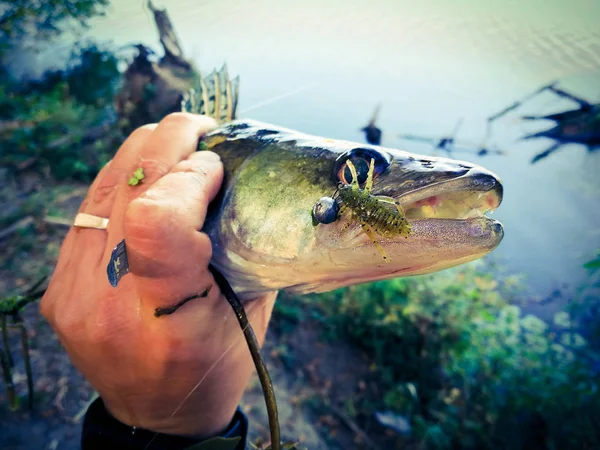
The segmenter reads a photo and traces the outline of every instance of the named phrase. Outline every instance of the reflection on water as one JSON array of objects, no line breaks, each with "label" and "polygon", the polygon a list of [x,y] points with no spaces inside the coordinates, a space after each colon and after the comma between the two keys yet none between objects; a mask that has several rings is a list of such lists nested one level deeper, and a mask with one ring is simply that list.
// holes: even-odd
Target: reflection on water
[{"label": "reflection on water", "polygon": [[[378,123],[383,130],[382,145],[423,153],[431,152],[430,145],[398,140],[397,133],[436,135],[449,134],[460,117],[465,117],[458,138],[479,142],[484,138],[487,117],[544,84],[559,78],[562,87],[593,102],[600,102],[600,1],[527,0],[481,1],[438,0],[423,2],[380,0],[278,2],[274,0],[246,2],[217,0],[164,2],[167,7],[187,54],[205,71],[227,62],[231,74],[241,74],[241,111],[268,99],[305,86],[311,88],[247,112],[250,117],[320,135],[362,141],[361,127],[367,122],[376,104],[382,102]],[[547,113],[577,106],[546,93],[494,124],[493,143],[509,152],[509,156],[467,157],[498,173],[505,185],[505,200],[496,215],[505,225],[506,238],[493,257],[503,260],[512,270],[526,272],[533,287],[542,295],[564,283],[574,283],[584,275],[581,265],[600,245],[600,181],[600,154],[588,154],[581,146],[569,146],[532,167],[530,158],[550,145],[547,139],[518,142],[518,137],[552,123],[518,122],[519,115]],[[118,0],[107,17],[94,21],[90,35],[102,39],[111,39],[118,45],[135,42],[157,43],[153,21],[140,0]]]}]

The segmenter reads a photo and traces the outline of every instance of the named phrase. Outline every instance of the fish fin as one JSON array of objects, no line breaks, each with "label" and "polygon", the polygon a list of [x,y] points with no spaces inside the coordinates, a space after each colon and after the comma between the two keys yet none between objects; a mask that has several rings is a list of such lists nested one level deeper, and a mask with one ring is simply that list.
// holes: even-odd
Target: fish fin
[{"label": "fish fin", "polygon": [[195,89],[190,90],[184,94],[182,102],[182,110],[190,113],[207,115],[213,118],[219,123],[224,123],[236,119],[239,99],[239,75],[231,80],[225,63],[219,71],[214,70],[209,75],[204,76],[199,72],[195,84]]}]

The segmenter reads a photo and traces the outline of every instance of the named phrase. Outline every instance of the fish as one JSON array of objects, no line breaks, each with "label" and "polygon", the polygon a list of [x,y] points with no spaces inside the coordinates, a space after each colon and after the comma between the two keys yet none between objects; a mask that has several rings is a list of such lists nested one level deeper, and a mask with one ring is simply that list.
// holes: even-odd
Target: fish
[{"label": "fish", "polygon": [[[302,132],[237,116],[239,78],[232,84],[225,66],[204,78],[200,76],[195,88],[182,96],[182,110],[214,117],[220,125],[202,138],[198,145],[199,151],[209,150],[219,154],[224,166],[224,180],[220,192],[211,204],[202,230],[210,237],[213,247],[212,264],[228,281],[241,300],[250,300],[269,292],[281,290],[298,294],[317,293],[366,282],[436,272],[480,258],[497,248],[504,236],[503,224],[487,216],[499,207],[503,197],[503,186],[498,176],[482,167],[465,161],[413,154],[402,150],[310,135]],[[392,234],[378,238],[378,243],[389,257],[389,261],[384,261],[350,208],[332,223],[315,223],[312,212],[319,199],[332,196],[349,172],[349,164],[367,170],[374,160],[371,194],[393,199],[410,225],[410,235]],[[367,181],[360,169],[358,173],[359,182]]]}]

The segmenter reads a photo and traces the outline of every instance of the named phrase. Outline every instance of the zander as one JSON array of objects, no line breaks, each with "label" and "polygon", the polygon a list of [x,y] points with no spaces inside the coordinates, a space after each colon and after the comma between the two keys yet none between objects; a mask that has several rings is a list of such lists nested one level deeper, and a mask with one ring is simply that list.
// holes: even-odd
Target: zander
[{"label": "zander", "polygon": [[[197,90],[186,97],[182,103],[188,111],[213,116],[222,125],[201,139],[199,150],[210,150],[219,154],[224,165],[225,175],[221,191],[210,206],[203,230],[210,236],[213,246],[212,264],[224,275],[241,299],[251,299],[267,292],[282,289],[297,293],[322,292],[357,283],[434,272],[480,258],[499,246],[504,234],[502,225],[484,214],[494,211],[501,203],[504,189],[497,176],[481,167],[462,161],[438,157],[427,157],[387,148],[313,136],[272,125],[244,119],[236,120],[238,84],[229,80],[226,70],[222,69],[199,81]],[[352,166],[356,172],[357,181],[361,186],[372,172],[369,196],[386,198],[399,213],[394,215],[403,232],[390,232],[384,227],[378,227],[377,247],[351,212],[330,223],[314,223],[313,209],[320,198],[333,195],[340,183],[351,186]],[[379,209],[380,216],[361,220],[371,227],[390,222],[392,214]],[[378,247],[389,261],[384,261]],[[375,211],[373,202],[367,209]]]}]

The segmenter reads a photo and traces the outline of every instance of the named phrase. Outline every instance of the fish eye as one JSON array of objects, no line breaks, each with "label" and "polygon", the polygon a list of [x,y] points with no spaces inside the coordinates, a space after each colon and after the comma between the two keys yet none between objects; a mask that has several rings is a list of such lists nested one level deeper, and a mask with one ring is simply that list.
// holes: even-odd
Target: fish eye
[{"label": "fish eye", "polygon": [[[367,180],[369,168],[369,162],[362,158],[352,158],[348,160],[350,160],[354,166],[356,170],[357,178],[359,185],[364,184]],[[352,183],[353,179],[352,173],[349,166],[348,166],[347,161],[342,168],[339,178],[344,184],[349,185]]]},{"label": "fish eye", "polygon": [[391,163],[391,156],[383,151],[370,148],[356,148],[340,155],[336,160],[334,168],[333,177],[336,182],[340,182],[349,186],[352,182],[352,174],[347,163],[349,159],[355,167],[359,184],[364,184],[367,179],[370,163],[373,158],[374,162],[374,178],[387,170]]}]

